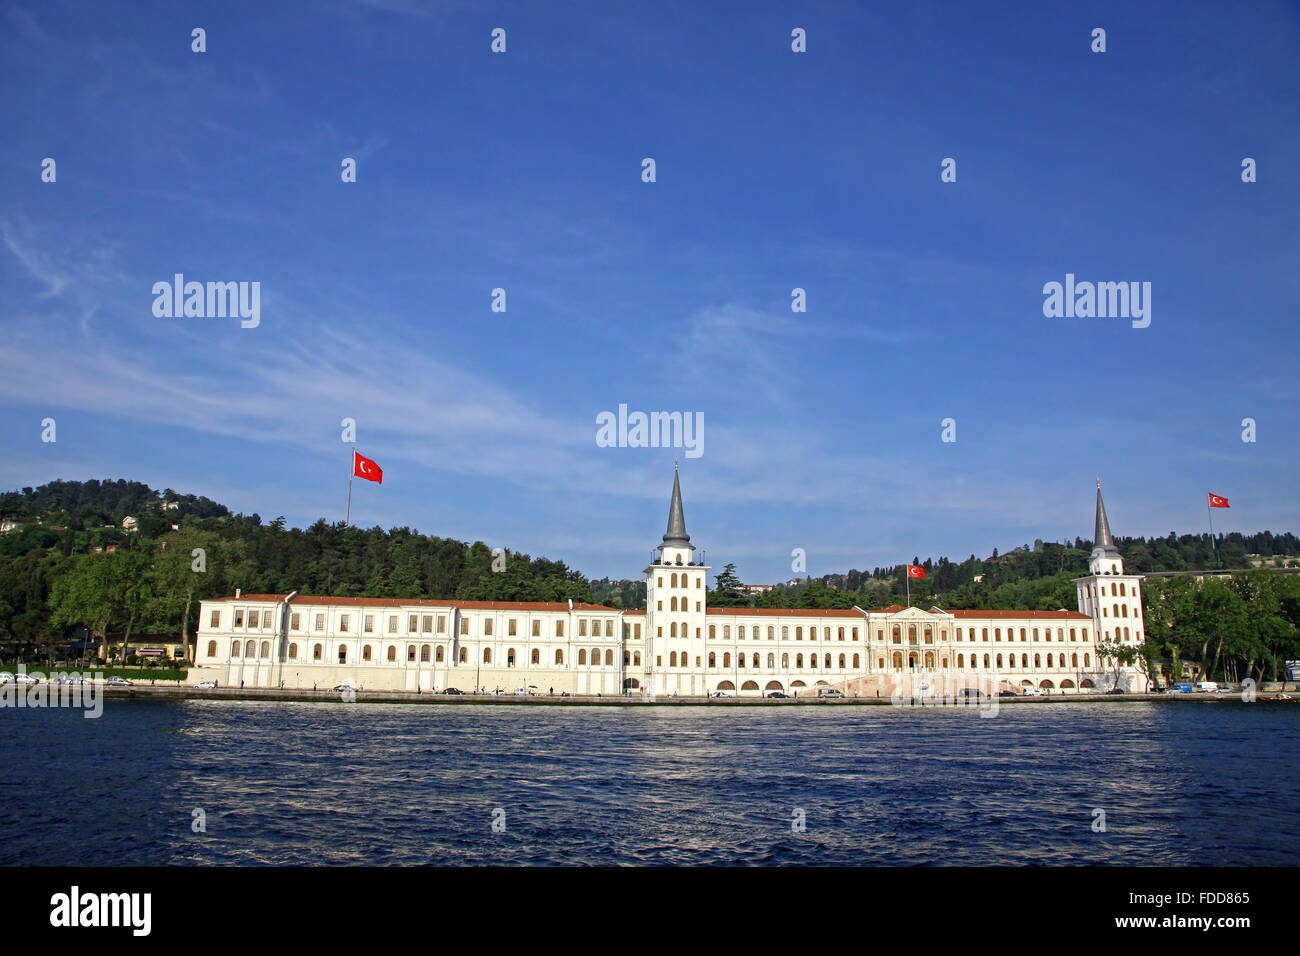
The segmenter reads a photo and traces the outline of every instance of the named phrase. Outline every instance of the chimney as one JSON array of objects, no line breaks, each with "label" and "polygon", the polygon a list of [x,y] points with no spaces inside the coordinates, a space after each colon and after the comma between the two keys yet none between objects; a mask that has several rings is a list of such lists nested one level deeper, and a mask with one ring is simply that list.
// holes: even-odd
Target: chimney
[{"label": "chimney", "polygon": [[241,591],[240,587],[235,589],[235,593],[234,595],[237,600],[241,597]]},{"label": "chimney", "polygon": [[568,604],[570,612],[572,612],[574,608],[574,603],[572,599],[568,599]]}]

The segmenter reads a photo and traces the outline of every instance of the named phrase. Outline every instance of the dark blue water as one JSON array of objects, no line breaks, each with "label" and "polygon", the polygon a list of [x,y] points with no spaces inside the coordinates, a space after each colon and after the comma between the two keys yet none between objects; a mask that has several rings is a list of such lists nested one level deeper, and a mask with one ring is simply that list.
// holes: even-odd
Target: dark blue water
[{"label": "dark blue water", "polygon": [[[109,701],[99,721],[65,710],[0,710],[0,863],[10,865],[555,863],[1052,864],[1295,864],[1300,855],[1300,706],[1229,703],[1124,703],[1005,707],[991,720],[968,710],[904,710],[878,707],[608,708]],[[206,834],[190,830],[195,808],[206,811]],[[1094,807],[1106,811],[1106,833],[1093,832]],[[504,833],[491,829],[496,808],[504,811]],[[796,810],[802,810],[807,829],[793,831]]]}]

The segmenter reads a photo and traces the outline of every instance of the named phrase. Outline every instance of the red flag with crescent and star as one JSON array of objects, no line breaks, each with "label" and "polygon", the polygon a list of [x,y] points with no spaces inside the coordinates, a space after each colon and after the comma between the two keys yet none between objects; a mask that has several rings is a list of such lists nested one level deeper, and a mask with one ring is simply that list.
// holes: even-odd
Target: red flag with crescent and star
[{"label": "red flag with crescent and star", "polygon": [[1209,492],[1209,503],[1210,507],[1228,508],[1230,507],[1228,499]]},{"label": "red flag with crescent and star", "polygon": [[908,564],[907,569],[907,574],[908,578],[917,578],[924,579],[926,576],[924,568],[920,566]]},{"label": "red flag with crescent and star", "polygon": [[353,474],[358,477],[378,483],[382,483],[382,470],[376,462],[354,451],[354,467]]}]

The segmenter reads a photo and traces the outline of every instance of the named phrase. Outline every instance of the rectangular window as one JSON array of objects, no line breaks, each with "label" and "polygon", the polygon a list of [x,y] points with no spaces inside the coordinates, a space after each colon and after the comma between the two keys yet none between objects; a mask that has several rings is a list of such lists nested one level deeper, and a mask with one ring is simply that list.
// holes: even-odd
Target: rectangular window
[{"label": "rectangular window", "polygon": [[640,623],[636,623],[634,627],[634,635],[636,639],[641,639],[641,627]]},{"label": "rectangular window", "polygon": [[218,628],[220,625],[220,610],[212,610],[210,617],[210,628]]},{"label": "rectangular window", "polygon": [[541,622],[539,618],[532,621],[531,633],[533,637],[540,637],[540,626]]},{"label": "rectangular window", "polygon": [[242,609],[237,609],[234,613],[234,625],[237,627],[242,627],[244,623],[244,613]]},{"label": "rectangular window", "polygon": [[508,620],[508,636],[517,636],[517,620],[512,618]]},{"label": "rectangular window", "polygon": [[493,619],[488,618],[484,620],[484,628],[483,632],[485,636],[493,636]]},{"label": "rectangular window", "polygon": [[398,632],[398,616],[390,616],[388,623],[388,631],[390,634]]},{"label": "rectangular window", "polygon": [[462,617],[460,621],[460,633],[463,635],[469,635],[469,621],[467,617]]},{"label": "rectangular window", "polygon": [[373,633],[374,629],[374,619],[373,615],[365,615],[364,620],[364,633]]},{"label": "rectangular window", "polygon": [[300,629],[300,620],[301,616],[300,612],[295,612],[291,614],[291,629],[296,630]]},{"label": "rectangular window", "polygon": [[587,623],[586,619],[579,619],[578,624],[579,625],[578,636],[582,637],[587,635]]},{"label": "rectangular window", "polygon": [[421,632],[427,634],[433,632],[433,615],[423,615],[421,623]]},{"label": "rectangular window", "polygon": [[325,616],[322,612],[315,615],[315,630],[319,632],[324,630],[325,622]]},{"label": "rectangular window", "polygon": [[417,615],[409,615],[408,620],[408,632],[413,633],[417,631],[418,624]]},{"label": "rectangular window", "polygon": [[564,637],[564,622],[562,619],[556,621],[555,634],[556,637]]},{"label": "rectangular window", "polygon": [[611,619],[605,621],[605,637],[613,637],[613,620]]},{"label": "rectangular window", "polygon": [[340,632],[346,632],[349,630],[349,615],[344,614],[340,616]]}]

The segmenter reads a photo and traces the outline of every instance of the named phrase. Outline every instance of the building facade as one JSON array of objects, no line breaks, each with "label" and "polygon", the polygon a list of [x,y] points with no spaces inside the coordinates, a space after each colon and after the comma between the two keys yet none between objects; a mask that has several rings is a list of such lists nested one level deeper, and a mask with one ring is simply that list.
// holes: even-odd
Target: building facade
[{"label": "building facade", "polygon": [[1088,576],[1076,580],[1079,610],[1023,611],[903,608],[827,610],[708,608],[708,566],[698,561],[686,528],[679,477],[675,473],[667,529],[646,574],[647,609],[627,611],[592,604],[352,598],[249,594],[202,602],[191,683],[215,679],[221,686],[327,688],[346,683],[361,689],[439,692],[448,688],[541,694],[602,695],[807,695],[832,687],[852,697],[955,692],[954,688],[1035,689],[1051,693],[1098,692],[1116,685],[1127,691],[1146,690],[1146,680],[1138,666],[1119,667],[1098,656],[1098,641],[1137,646],[1144,640],[1139,575],[1127,574],[1111,534],[1098,483],[1096,541]]}]

